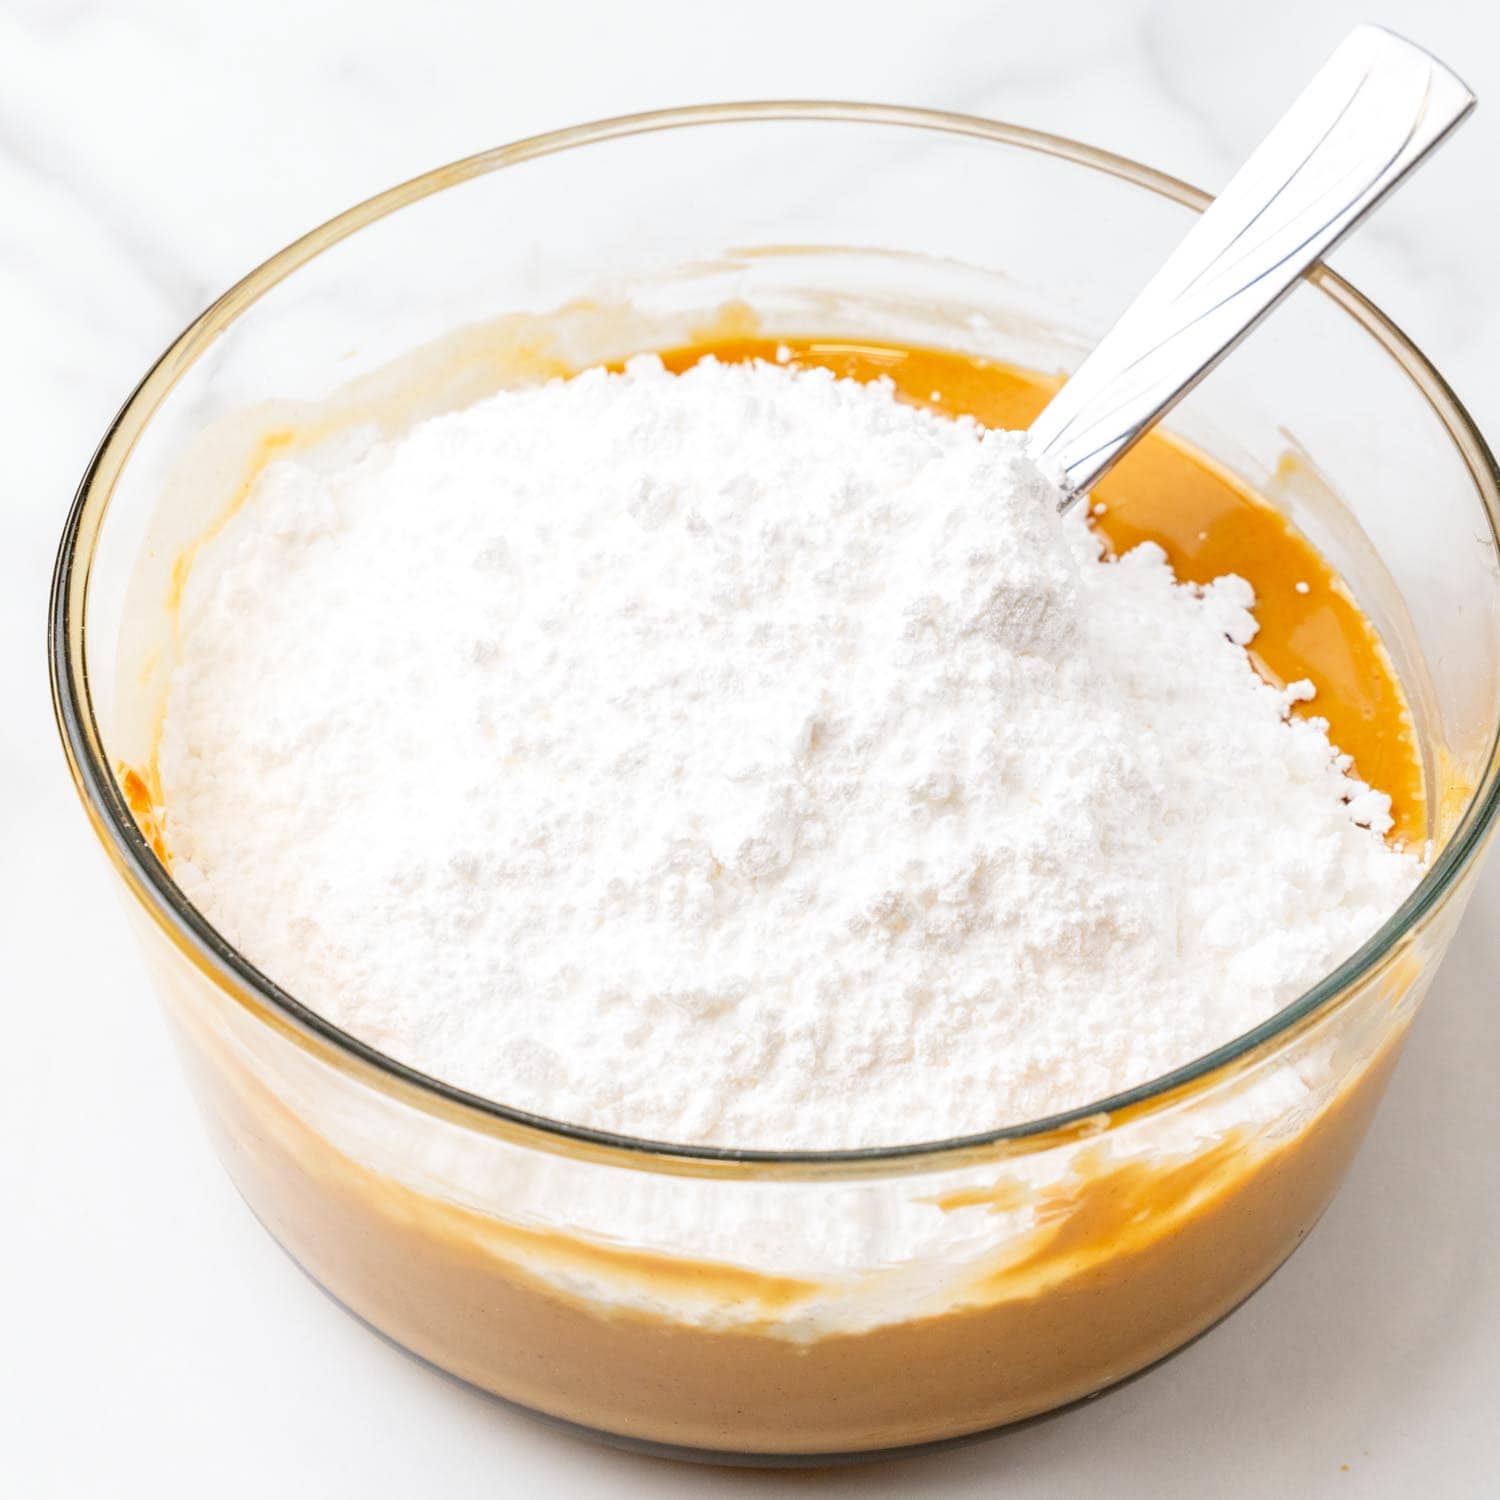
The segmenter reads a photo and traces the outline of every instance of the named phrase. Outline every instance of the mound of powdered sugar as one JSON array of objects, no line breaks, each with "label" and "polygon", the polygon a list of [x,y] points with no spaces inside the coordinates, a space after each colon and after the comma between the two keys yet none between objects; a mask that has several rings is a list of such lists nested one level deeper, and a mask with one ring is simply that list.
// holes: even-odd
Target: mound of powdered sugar
[{"label": "mound of powdered sugar", "polygon": [[1017,437],[903,407],[889,389],[776,366],[702,364],[679,378],[649,360],[502,395],[351,455],[276,462],[191,568],[159,756],[166,831],[179,883],[226,936],[295,996],[370,1043],[431,1074],[526,1110],[632,1134],[751,1147],[851,1147],[968,1133],[1077,1105],[1179,1066],[1266,1018],[1369,936],[1414,884],[1420,861],[1386,844],[1387,799],[1350,779],[1319,721],[1287,717],[1289,698],[1256,678],[1243,647],[1255,631],[1248,584],[1178,585],[1154,545],[1109,562],[1080,518],[1064,520]]}]

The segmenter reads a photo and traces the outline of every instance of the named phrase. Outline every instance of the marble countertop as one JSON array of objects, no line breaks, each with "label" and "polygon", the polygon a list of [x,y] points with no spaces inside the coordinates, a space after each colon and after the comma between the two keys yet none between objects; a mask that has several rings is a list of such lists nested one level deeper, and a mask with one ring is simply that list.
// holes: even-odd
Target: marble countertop
[{"label": "marble countertop", "polygon": [[723,1474],[625,1457],[569,1440],[457,1388],[379,1343],[315,1292],[247,1215],[201,1136],[109,881],[69,785],[50,721],[41,632],[52,553],[73,484],[114,410],[154,355],[218,291],[298,233],[369,193],[444,160],[550,127],[631,110],[716,99],[812,95],[920,104],[991,115],[1098,142],[1212,188],[1218,185],[1351,23],[1374,18],[1418,38],[1462,72],[1482,99],[1476,120],[1334,260],[1430,353],[1490,432],[1500,432],[1500,171],[1500,13],[1469,0],[1228,4],[1074,0],[1026,8],[967,0],[766,0],[732,8],[681,3],[390,3],[0,0],[0,375],[5,403],[5,543],[0,553],[0,781],[8,790],[0,879],[8,1031],[0,1051],[0,1192],[7,1207],[0,1266],[10,1293],[0,1383],[8,1481],[19,1495],[750,1494],[772,1489],[832,1495],[1468,1496],[1493,1492],[1494,1393],[1500,1386],[1500,1088],[1500,1010],[1491,1001],[1500,954],[1500,865],[1482,884],[1351,1180],[1304,1251],[1244,1310],[1169,1366],[1106,1400],[1048,1424],[940,1457],[819,1476]]}]

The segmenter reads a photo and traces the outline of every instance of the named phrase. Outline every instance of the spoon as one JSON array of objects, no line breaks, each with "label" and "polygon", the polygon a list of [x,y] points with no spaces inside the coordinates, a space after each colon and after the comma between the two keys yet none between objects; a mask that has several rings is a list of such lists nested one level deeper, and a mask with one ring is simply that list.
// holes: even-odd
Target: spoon
[{"label": "spoon", "polygon": [[1293,289],[1303,272],[1349,232],[1468,115],[1476,98],[1454,73],[1424,50],[1380,27],[1362,24],[1351,32],[1151,280],[1028,429],[1029,453],[1063,491],[1060,509],[1069,507]]}]

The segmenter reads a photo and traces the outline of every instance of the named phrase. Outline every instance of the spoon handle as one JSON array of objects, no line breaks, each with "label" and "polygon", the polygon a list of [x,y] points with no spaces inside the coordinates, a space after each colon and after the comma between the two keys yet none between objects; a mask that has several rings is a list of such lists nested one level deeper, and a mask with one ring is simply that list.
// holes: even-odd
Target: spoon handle
[{"label": "spoon handle", "polygon": [[1064,509],[1095,481],[1291,290],[1304,271],[1349,231],[1469,113],[1476,99],[1458,77],[1426,52],[1383,28],[1363,24],[1352,31],[1157,273],[1030,427],[1027,442],[1034,459],[1064,489]]}]

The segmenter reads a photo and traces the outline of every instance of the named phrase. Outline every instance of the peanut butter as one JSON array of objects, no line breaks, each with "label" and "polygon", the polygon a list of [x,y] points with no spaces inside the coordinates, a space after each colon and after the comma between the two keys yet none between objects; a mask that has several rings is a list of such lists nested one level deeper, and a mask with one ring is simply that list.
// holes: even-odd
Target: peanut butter
[{"label": "peanut butter", "polygon": [[[804,1268],[768,1268],[763,1244],[742,1265],[650,1248],[650,1226],[621,1222],[606,1234],[511,1218],[504,1196],[481,1207],[367,1165],[333,1135],[353,1129],[319,1093],[355,1089],[336,1064],[320,1064],[294,1106],[279,1085],[277,1054],[303,1046],[221,1000],[201,971],[159,945],[154,949],[189,1070],[229,1171],[259,1216],[309,1273],[373,1326],[454,1375],[534,1410],[629,1439],[728,1453],[816,1455],[903,1447],[997,1427],[1090,1395],[1168,1355],[1228,1312],[1273,1272],[1311,1228],[1346,1170],[1398,1053],[1415,969],[1390,968],[1361,999],[1363,1029],[1354,1043],[1338,1017],[1324,1017],[1300,1045],[1298,1067],[1328,1076],[1300,1106],[1249,1125],[1207,1116],[1192,1149],[1120,1152],[1114,1143],[1147,1105],[1075,1130],[1053,1180],[1038,1184],[999,1150],[991,1165],[979,1153],[966,1186],[926,1193],[921,1175],[893,1162],[884,1192],[925,1202],[934,1212],[997,1228],[965,1277],[939,1297],[913,1295],[911,1311],[844,1328],[790,1332],[821,1286]],[[1393,796],[1394,838],[1422,838],[1426,811],[1409,712],[1381,642],[1331,568],[1281,516],[1207,459],[1164,436],[1149,436],[1096,491],[1095,525],[1117,551],[1154,539],[1186,580],[1239,571],[1259,598],[1255,664],[1273,682],[1311,678],[1333,742],[1352,755],[1359,774]],[[1024,427],[1056,384],[1048,378],[955,353],[862,343],[727,337],[665,355],[675,369],[701,358],[789,357],[863,379],[889,374],[904,398],[1001,426]],[[148,777],[126,776],[131,808],[157,844]],[[599,1172],[656,1172],[657,1162],[604,1151]],[[839,1189],[809,1170],[802,1212]],[[1169,1106],[1191,1119],[1198,1090],[1188,1085]],[[755,1182],[754,1168],[731,1168],[724,1192]],[[720,1313],[682,1313],[685,1301]]]}]

